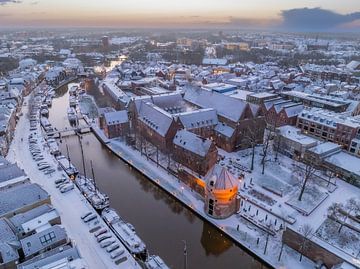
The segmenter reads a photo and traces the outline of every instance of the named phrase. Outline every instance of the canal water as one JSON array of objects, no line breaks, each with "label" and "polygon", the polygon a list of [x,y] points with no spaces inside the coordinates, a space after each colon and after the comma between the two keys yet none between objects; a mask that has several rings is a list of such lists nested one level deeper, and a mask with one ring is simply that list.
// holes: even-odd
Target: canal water
[{"label": "canal water", "polygon": [[[108,194],[110,198],[110,204],[124,219],[133,224],[138,234],[148,247],[150,254],[158,254],[171,268],[178,269],[184,268],[184,239],[187,243],[188,269],[216,269],[220,268],[229,269],[235,268],[242,269],[255,269],[267,267],[237,246],[229,239],[219,231],[201,219],[147,179],[115,156],[99,142],[93,134],[89,133],[83,136],[83,146],[86,162],[87,175],[91,175],[90,159],[93,163],[96,183],[100,190]],[[65,86],[58,90],[50,111],[49,121],[59,130],[70,126],[67,117],[68,98],[67,87]],[[80,145],[78,136],[71,136],[62,139],[61,150],[66,156],[66,144],[68,145],[71,161],[83,173]]]}]

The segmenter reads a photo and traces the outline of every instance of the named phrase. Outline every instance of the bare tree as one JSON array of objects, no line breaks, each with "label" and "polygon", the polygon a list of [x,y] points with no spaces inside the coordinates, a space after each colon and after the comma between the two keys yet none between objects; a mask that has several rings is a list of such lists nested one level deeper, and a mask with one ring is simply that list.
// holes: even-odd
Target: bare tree
[{"label": "bare tree", "polygon": [[271,140],[273,135],[273,129],[268,129],[264,137],[264,141],[262,149],[262,157],[261,161],[262,167],[262,174],[264,174],[265,170],[265,165],[267,161],[266,158],[267,157],[270,143]]},{"label": "bare tree", "polygon": [[313,234],[313,230],[311,226],[309,224],[305,224],[301,229],[301,233],[303,237],[301,242],[300,249],[300,257],[299,261],[302,261],[303,253],[307,251],[309,246],[309,241]]},{"label": "bare tree", "polygon": [[337,174],[331,171],[329,171],[328,176],[327,188],[330,184],[332,179],[335,178],[336,175]]},{"label": "bare tree", "polygon": [[340,221],[340,226],[338,232],[340,233],[349,216],[354,212],[358,211],[360,207],[359,203],[355,198],[352,198],[348,199],[345,205],[345,211],[343,215],[344,215],[344,217],[342,221]]},{"label": "bare tree", "polygon": [[342,206],[338,203],[335,203],[335,202],[331,204],[327,211],[328,211],[328,215],[333,218],[336,219],[338,219],[339,211],[341,207]]},{"label": "bare tree", "polygon": [[245,142],[249,144],[252,150],[251,165],[250,170],[252,171],[254,168],[255,151],[256,145],[257,145],[259,141],[259,136],[260,138],[263,134],[263,129],[256,126],[252,124],[253,125],[248,126],[244,134],[244,138]]},{"label": "bare tree", "polygon": [[301,201],[305,190],[308,182],[312,179],[314,175],[317,170],[311,163],[305,163],[305,167],[302,170],[303,174],[304,173],[302,185],[299,195],[298,200]]}]

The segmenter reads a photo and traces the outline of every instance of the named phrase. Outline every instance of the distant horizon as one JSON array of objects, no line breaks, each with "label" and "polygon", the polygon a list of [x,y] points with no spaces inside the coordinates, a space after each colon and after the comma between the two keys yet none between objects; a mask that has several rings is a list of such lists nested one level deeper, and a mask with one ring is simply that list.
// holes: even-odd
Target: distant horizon
[{"label": "distant horizon", "polygon": [[45,27],[50,28],[73,27],[98,28],[139,28],[152,29],[156,28],[179,29],[201,29],[208,28],[231,29],[239,28],[244,29],[295,31],[356,32],[360,31],[360,0],[345,0],[341,2],[337,0],[304,0],[300,1],[266,0],[254,0],[244,3],[234,0],[224,0],[220,2],[213,0],[206,0],[171,2],[163,0],[136,0],[130,1],[104,0],[100,2],[83,0],[65,0],[55,3],[43,0],[0,0],[0,24],[2,28],[9,27]]}]

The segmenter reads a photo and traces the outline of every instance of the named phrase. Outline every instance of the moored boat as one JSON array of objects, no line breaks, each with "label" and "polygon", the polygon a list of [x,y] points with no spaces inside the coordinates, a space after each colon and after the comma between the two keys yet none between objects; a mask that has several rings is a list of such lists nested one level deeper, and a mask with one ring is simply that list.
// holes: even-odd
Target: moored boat
[{"label": "moored boat", "polygon": [[134,257],[144,262],[148,259],[148,254],[146,246],[136,233],[134,227],[130,224],[124,221],[117,213],[114,209],[110,208],[105,208],[102,212],[102,217],[107,224],[108,224],[110,228],[119,239]]}]

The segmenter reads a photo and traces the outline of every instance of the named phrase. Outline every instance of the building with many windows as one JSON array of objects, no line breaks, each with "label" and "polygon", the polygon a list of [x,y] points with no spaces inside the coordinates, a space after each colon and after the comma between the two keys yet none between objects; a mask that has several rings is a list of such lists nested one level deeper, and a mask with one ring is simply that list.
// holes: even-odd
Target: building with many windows
[{"label": "building with many windows", "polygon": [[358,154],[359,141],[360,135],[360,116],[353,117],[349,117],[321,109],[316,109],[306,109],[301,112],[298,117],[297,123],[297,127],[301,129],[303,133],[311,135],[319,138],[323,140],[332,142],[336,143],[340,145],[345,149],[350,151],[351,153]]}]

